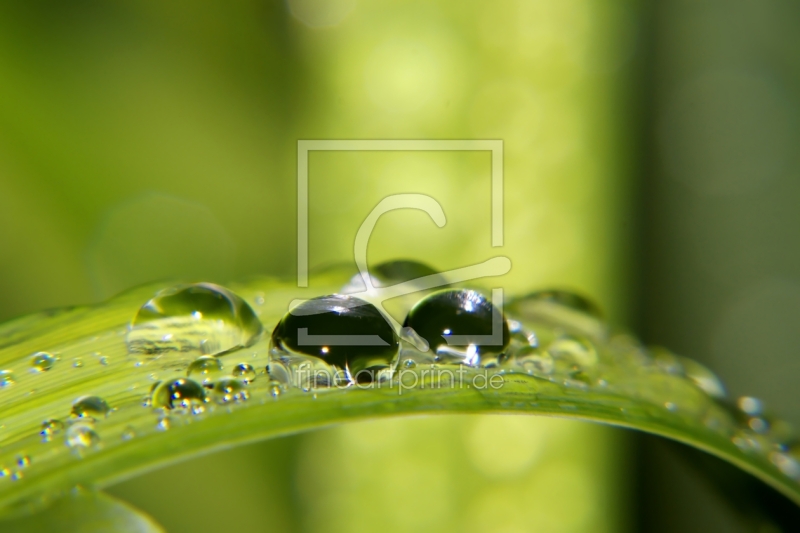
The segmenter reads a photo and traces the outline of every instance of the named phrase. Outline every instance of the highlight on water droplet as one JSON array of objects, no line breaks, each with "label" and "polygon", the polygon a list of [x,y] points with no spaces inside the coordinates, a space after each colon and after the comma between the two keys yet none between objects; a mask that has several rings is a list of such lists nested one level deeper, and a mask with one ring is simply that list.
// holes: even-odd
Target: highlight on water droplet
[{"label": "highlight on water droplet", "polygon": [[108,403],[103,399],[97,396],[82,396],[75,400],[72,405],[71,416],[79,418],[95,418],[106,417],[112,410]]},{"label": "highlight on water droplet", "polygon": [[232,376],[240,379],[246,383],[251,383],[256,377],[256,372],[252,365],[245,363],[241,363],[236,365],[233,369],[231,373]]},{"label": "highlight on water droplet", "polygon": [[223,373],[223,364],[219,359],[213,356],[201,356],[190,363],[187,369],[187,376],[200,381],[204,385],[210,385],[214,379]]},{"label": "highlight on water droplet", "polygon": [[262,331],[261,323],[252,309],[242,298],[225,288],[209,283],[198,283],[189,285],[181,285],[164,290],[143,305],[132,320],[127,337],[128,350],[132,353],[141,353],[150,355],[191,352],[212,355],[238,348],[249,346],[257,341]]},{"label": "highlight on water droplet", "polygon": [[184,378],[180,378],[170,381],[166,381],[158,384],[153,391],[151,405],[156,408],[167,409],[189,409],[200,406],[206,402],[206,395],[205,390],[202,385],[190,379]]},{"label": "highlight on water droplet", "polygon": [[30,359],[33,370],[37,372],[44,372],[49,370],[53,367],[57,360],[55,356],[47,352],[37,352],[32,355]]}]

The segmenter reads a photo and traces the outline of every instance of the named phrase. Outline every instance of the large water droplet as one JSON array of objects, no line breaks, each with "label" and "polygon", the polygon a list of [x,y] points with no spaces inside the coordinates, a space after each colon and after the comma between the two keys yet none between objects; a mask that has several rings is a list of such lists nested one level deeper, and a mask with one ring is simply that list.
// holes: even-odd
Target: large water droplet
[{"label": "large water droplet", "polygon": [[71,412],[72,416],[80,418],[98,418],[107,416],[111,412],[111,408],[107,402],[101,398],[96,396],[81,396],[73,402]]},{"label": "large water droplet", "polygon": [[[441,287],[447,284],[446,277],[429,266],[422,263],[410,260],[395,260],[378,264],[370,269],[370,281],[374,287],[379,288],[386,287],[409,281],[413,282],[422,278],[431,276],[432,287]],[[367,289],[361,274],[357,272],[340,292],[347,294],[362,292]]]},{"label": "large water droplet", "polygon": [[420,300],[411,310],[403,325],[412,329],[426,341],[439,360],[473,365],[477,365],[481,357],[490,354],[502,354],[511,340],[508,326],[501,312],[481,294],[474,290],[441,290]]},{"label": "large water droplet", "polygon": [[152,395],[152,406],[157,408],[168,409],[179,408],[188,409],[200,405],[206,401],[206,395],[203,386],[193,380],[184,378],[180,378],[174,380],[161,383],[156,386]]},{"label": "large water droplet", "polygon": [[44,372],[49,370],[53,367],[57,360],[55,356],[49,353],[45,352],[37,352],[32,355],[30,359],[32,368],[38,372]]},{"label": "large water droplet", "polygon": [[361,299],[344,295],[332,295],[312,299],[304,302],[288,312],[281,320],[273,332],[272,339],[276,346],[289,352],[313,356],[341,368],[348,366],[353,373],[376,364],[389,364],[398,350],[399,340],[391,325],[375,306]]},{"label": "large water droplet", "polygon": [[187,369],[187,376],[200,381],[205,385],[209,384],[217,377],[223,373],[223,364],[218,358],[211,356],[201,356],[190,363]]},{"label": "large water droplet", "polygon": [[196,352],[212,355],[240,347],[249,346],[257,341],[262,330],[262,325],[250,306],[241,298],[225,288],[209,283],[189,284],[166,289],[142,306],[133,320],[127,338],[128,347],[131,352],[155,355],[170,352]]},{"label": "large water droplet", "polygon": [[586,339],[572,335],[564,334],[555,339],[546,349],[553,357],[557,361],[565,361],[571,365],[577,365],[583,368],[588,368],[594,366],[598,360],[598,354],[593,344]]},{"label": "large water droplet", "polygon": [[523,297],[514,299],[506,306],[509,313],[523,318],[527,321],[540,322],[568,329],[573,332],[588,335],[594,338],[605,338],[608,333],[607,327],[603,321],[603,315],[598,306],[588,299],[580,295],[568,291],[553,289],[534,292]]},{"label": "large water droplet", "polygon": [[79,450],[96,447],[100,444],[100,438],[89,423],[80,422],[72,425],[66,430],[66,444],[72,448]]}]

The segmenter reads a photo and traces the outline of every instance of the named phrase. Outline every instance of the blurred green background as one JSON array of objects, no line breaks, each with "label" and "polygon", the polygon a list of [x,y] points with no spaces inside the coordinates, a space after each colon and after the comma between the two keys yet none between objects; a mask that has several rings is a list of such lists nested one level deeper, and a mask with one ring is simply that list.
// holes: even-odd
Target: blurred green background
[{"label": "blurred green background", "polygon": [[[100,301],[136,284],[159,279],[230,280],[263,273],[291,277],[296,271],[296,144],[298,139],[503,139],[505,154],[505,247],[490,248],[489,153],[312,153],[309,164],[310,266],[352,260],[353,235],[368,212],[383,196],[404,191],[432,195],[443,205],[449,223],[438,230],[423,213],[394,213],[383,217],[370,241],[370,263],[407,256],[446,270],[505,254],[514,265],[502,283],[511,294],[552,285],[580,290],[600,303],[613,323],[716,368],[735,394],[755,394],[798,425],[800,414],[794,383],[800,376],[800,228],[799,123],[800,81],[800,6],[790,0],[675,2],[561,0],[445,1],[305,0],[235,2],[6,2],[0,9],[0,319],[55,306]],[[290,531],[676,531],[747,531],[749,526],[659,442],[588,424],[512,417],[442,417],[362,423],[223,452],[153,472],[112,490],[152,514],[172,532],[208,528]]]}]

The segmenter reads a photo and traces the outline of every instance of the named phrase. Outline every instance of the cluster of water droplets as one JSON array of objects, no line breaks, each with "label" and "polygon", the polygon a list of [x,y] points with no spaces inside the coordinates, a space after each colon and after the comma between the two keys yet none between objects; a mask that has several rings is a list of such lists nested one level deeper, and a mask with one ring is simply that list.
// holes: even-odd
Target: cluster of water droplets
[{"label": "cluster of water droplets", "polygon": [[[106,338],[94,338],[72,350],[31,353],[26,376],[22,369],[0,369],[0,392],[23,385],[35,393],[35,375],[92,369],[126,376],[126,390],[106,390],[98,377],[96,394],[77,396],[67,410],[44,413],[35,437],[41,446],[67,446],[77,458],[109,445],[116,445],[153,431],[165,431],[206,417],[218,410],[240,409],[252,402],[272,402],[288,395],[385,386],[436,386],[454,386],[452,380],[441,384],[433,371],[419,380],[421,371],[457,369],[472,377],[533,380],[544,394],[591,391],[605,398],[635,398],[657,415],[702,420],[705,426],[744,452],[764,457],[785,475],[800,482],[800,445],[791,427],[770,415],[758,399],[747,397],[730,400],[720,379],[703,365],[660,348],[645,349],[633,336],[610,331],[597,307],[582,296],[559,290],[539,291],[510,301],[501,309],[492,303],[489,290],[444,287],[401,297],[404,315],[389,319],[381,301],[365,289],[363,279],[355,275],[334,294],[296,304],[266,336],[257,309],[270,304],[264,293],[255,293],[246,300],[229,289],[207,283],[178,286],[162,291],[144,303],[125,330],[110,332]],[[430,268],[407,261],[377,267],[370,284],[377,289],[434,274]],[[20,437],[18,448],[0,455],[0,479],[21,479],[32,463],[31,441]],[[96,349],[119,341],[123,337],[128,355],[111,360]],[[273,302],[276,309],[288,302]]]}]

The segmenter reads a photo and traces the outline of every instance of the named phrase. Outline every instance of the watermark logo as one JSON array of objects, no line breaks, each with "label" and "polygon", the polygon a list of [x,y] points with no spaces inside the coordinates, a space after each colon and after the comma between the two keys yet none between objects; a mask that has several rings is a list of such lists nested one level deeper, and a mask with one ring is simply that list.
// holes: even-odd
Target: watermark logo
[{"label": "watermark logo", "polygon": [[[492,247],[503,247],[503,140],[299,140],[297,168],[298,198],[298,264],[297,281],[298,287],[308,287],[308,238],[309,234],[308,205],[308,160],[310,151],[491,151],[491,223]],[[396,194],[384,198],[373,208],[359,228],[354,241],[354,258],[365,290],[350,295],[368,300],[379,307],[398,332],[402,326],[384,309],[383,302],[396,297],[443,286],[489,277],[501,276],[510,271],[511,263],[508,257],[500,255],[479,263],[411,280],[386,287],[375,287],[367,265],[367,250],[370,237],[380,217],[393,210],[412,209],[424,211],[439,228],[444,227],[447,221],[442,205],[433,197],[423,194]],[[380,337],[371,335],[334,335],[314,336],[305,328],[297,333],[300,344],[313,345],[341,345],[358,346],[387,344]],[[481,345],[502,345],[503,288],[492,288],[491,302],[499,311],[493,319],[492,332],[477,339]],[[452,334],[444,337],[448,345],[461,346],[476,341],[476,337]],[[290,312],[298,306],[304,300],[296,300],[290,303]]]}]

